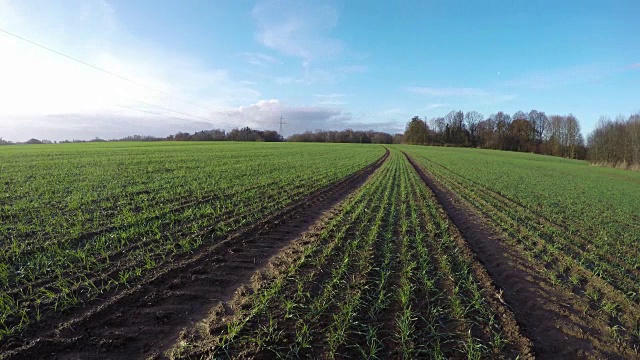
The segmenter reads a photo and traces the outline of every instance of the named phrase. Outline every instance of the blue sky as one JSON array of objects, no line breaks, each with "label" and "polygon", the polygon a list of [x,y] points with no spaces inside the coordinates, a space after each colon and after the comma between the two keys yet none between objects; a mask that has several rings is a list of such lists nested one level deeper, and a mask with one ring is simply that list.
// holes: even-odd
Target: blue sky
[{"label": "blue sky", "polygon": [[586,136],[601,115],[615,116],[640,111],[640,1],[402,1],[232,1],[0,0],[0,28],[132,80],[126,81],[72,61],[4,33],[0,33],[0,137],[21,142],[32,137],[56,140],[119,137],[132,134],[166,135],[175,132],[248,125],[257,128],[277,129],[277,118],[285,116],[285,135],[306,130],[351,128],[401,132],[411,116],[442,116],[452,110],[476,110],[487,116],[498,111],[540,110],[550,114],[574,114],[579,118]]}]

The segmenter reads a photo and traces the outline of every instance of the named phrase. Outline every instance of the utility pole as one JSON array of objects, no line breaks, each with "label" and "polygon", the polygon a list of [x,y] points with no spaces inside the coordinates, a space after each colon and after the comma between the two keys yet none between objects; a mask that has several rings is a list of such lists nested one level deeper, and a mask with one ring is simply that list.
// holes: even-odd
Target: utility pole
[{"label": "utility pole", "polygon": [[428,126],[427,123],[427,116],[425,115],[424,117],[425,131],[423,135],[423,145],[427,145]]},{"label": "utility pole", "polygon": [[279,121],[279,132],[282,139],[283,140],[284,140],[283,129],[283,124],[287,124],[283,122],[284,118],[281,114]]}]

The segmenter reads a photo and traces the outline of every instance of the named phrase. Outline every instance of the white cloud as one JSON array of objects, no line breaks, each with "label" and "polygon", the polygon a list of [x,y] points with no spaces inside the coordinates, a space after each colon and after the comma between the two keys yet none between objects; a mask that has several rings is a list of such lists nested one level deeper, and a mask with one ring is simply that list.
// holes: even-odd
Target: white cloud
[{"label": "white cloud", "polygon": [[274,98],[269,100],[261,100],[254,104],[247,106],[242,106],[236,109],[224,112],[228,120],[237,123],[260,129],[277,129],[280,116],[283,116],[286,123],[285,128],[285,135],[307,131],[312,131],[318,129],[344,129],[352,118],[351,114],[347,113],[340,109],[332,107],[320,106],[306,106],[290,105]]},{"label": "white cloud", "polygon": [[[339,13],[335,7],[324,2],[310,1],[263,0],[257,3],[252,10],[252,16],[257,28],[254,37],[257,42],[268,49],[275,50],[285,55],[299,59],[301,63],[301,69],[291,69],[285,74],[263,76],[280,85],[307,84],[327,84],[343,82],[349,74],[369,72],[368,65],[359,63],[364,60],[363,54],[353,51],[341,40],[331,35],[338,24]],[[250,62],[262,64],[262,60],[251,57]]]},{"label": "white cloud", "polygon": [[96,137],[105,139],[120,138],[132,135],[142,135],[165,136],[181,131],[193,132],[216,127],[210,123],[193,120],[179,120],[173,117],[161,116],[155,116],[140,112],[122,109],[120,110],[106,111],[100,114],[64,114],[32,117],[34,116],[23,116],[13,117],[17,121],[10,122],[4,127],[2,137],[8,140],[17,141],[25,141],[31,138],[54,140],[89,140]]},{"label": "white cloud", "polygon": [[265,66],[273,64],[280,64],[281,62],[280,60],[272,56],[265,54],[261,53],[249,52],[244,52],[240,54],[245,60],[249,64],[261,66]]},{"label": "white cloud", "polygon": [[482,96],[486,96],[490,94],[488,91],[482,89],[476,88],[444,88],[422,87],[405,87],[405,91],[416,94],[420,95],[424,95],[436,97],[467,97]]},{"label": "white cloud", "polygon": [[427,110],[432,110],[440,108],[446,108],[450,106],[449,104],[443,103],[431,103],[433,104],[428,104],[426,107]]},{"label": "white cloud", "polygon": [[[403,132],[405,119],[410,115],[403,113],[402,109],[392,109],[375,113],[362,113],[355,116],[337,107],[325,106],[291,105],[276,99],[258,101],[252,105],[238,107],[234,109],[211,113],[207,121],[183,119],[179,114],[163,114],[156,116],[143,112],[121,108],[117,110],[92,115],[71,113],[38,117],[21,116],[17,118],[18,122],[11,123],[5,130],[5,139],[16,141],[25,141],[32,137],[40,139],[57,140],[74,139],[87,140],[97,137],[105,139],[120,138],[131,135],[141,135],[164,136],[184,131],[192,133],[200,130],[218,128],[229,130],[234,127],[249,126],[256,129],[264,129],[278,130],[279,117],[283,116],[285,122],[284,129],[285,136],[306,131],[325,130],[341,130],[345,129],[382,131],[390,133]],[[146,109],[155,113],[158,109]],[[24,133],[25,129],[29,129],[28,134]]]},{"label": "white cloud", "polygon": [[334,71],[318,67],[313,67],[309,65],[305,66],[303,62],[302,70],[302,74],[298,76],[276,76],[265,74],[260,74],[259,76],[280,85],[305,84],[305,85],[316,84],[336,84],[346,80],[346,74],[339,71]]},{"label": "white cloud", "polygon": [[[352,114],[340,107],[346,104],[347,94],[317,94],[309,100],[317,105],[291,105],[278,100],[260,100],[262,95],[256,88],[256,78],[237,79],[226,69],[207,64],[194,57],[177,54],[163,44],[150,44],[132,36],[118,20],[118,14],[104,0],[70,0],[64,3],[52,3],[42,0],[27,2],[0,0],[0,26],[31,40],[131,80],[127,81],[92,68],[0,32],[0,100],[0,137],[15,141],[24,141],[32,137],[54,140],[104,138],[118,138],[134,134],[164,136],[180,131],[196,131],[204,129],[249,126],[260,129],[277,129],[280,114],[286,118],[285,134],[309,130],[366,127],[367,119],[354,120]],[[256,38],[264,45],[277,51],[301,59],[300,73],[292,76],[263,76],[266,80],[284,84],[338,83],[349,74],[369,71],[357,58],[348,65],[322,62],[348,52],[343,42],[331,37],[331,30],[337,26],[338,16],[336,9],[322,4],[270,2],[257,4],[252,13],[257,26]],[[283,63],[269,52],[252,51],[237,54],[247,62],[264,68]]]},{"label": "white cloud", "polygon": [[[42,133],[41,129],[62,129],[67,126],[75,138],[116,137],[122,132],[104,122],[119,123],[128,134],[147,128],[152,131],[156,122],[164,124],[179,121],[169,117],[192,118],[181,122],[189,128],[196,122],[208,120],[217,112],[258,100],[261,94],[252,88],[253,84],[234,80],[227,70],[208,66],[193,57],[177,55],[171,51],[139,41],[123,31],[107,2],[95,0],[77,2],[77,12],[65,11],[58,5],[39,4],[60,17],[44,16],[20,2],[12,3],[0,0],[1,23],[11,32],[131,80],[127,81],[79,63],[4,33],[0,33],[0,98],[2,102],[0,109],[0,136],[7,139],[21,141]],[[117,122],[113,119],[119,116],[136,121]],[[104,125],[104,131],[89,124],[93,122]],[[121,106],[143,110],[148,113],[123,109]],[[163,127],[163,132],[174,129],[174,125]],[[147,104],[157,105],[177,112],[160,109]],[[155,117],[147,112],[163,114]],[[56,140],[69,138],[62,136]]]},{"label": "white cloud", "polygon": [[318,98],[318,100],[317,104],[320,105],[334,105],[332,106],[343,105],[348,104],[348,103],[345,99],[348,95],[346,94],[333,93],[329,94],[316,94],[312,95],[317,98]]},{"label": "white cloud", "polygon": [[336,8],[323,4],[316,4],[312,2],[296,2],[277,0],[260,1],[254,8],[252,14],[258,28],[254,38],[268,48],[280,51],[284,54],[299,57],[306,60],[312,60],[321,57],[330,57],[340,53],[346,48],[343,42],[330,36],[330,32],[338,23],[338,14]]}]

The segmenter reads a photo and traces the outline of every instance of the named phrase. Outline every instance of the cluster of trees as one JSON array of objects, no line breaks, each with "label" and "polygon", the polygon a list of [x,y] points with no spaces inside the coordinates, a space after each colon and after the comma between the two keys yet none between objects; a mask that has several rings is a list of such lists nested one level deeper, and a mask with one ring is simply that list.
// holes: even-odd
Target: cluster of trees
[{"label": "cluster of trees", "polygon": [[356,131],[349,129],[340,131],[329,131],[317,130],[314,132],[308,131],[301,134],[295,134],[290,136],[287,140],[291,142],[316,142],[339,143],[364,143],[383,144],[402,143],[402,135],[400,134],[392,135],[384,132],[368,131]]},{"label": "cluster of trees", "polygon": [[284,140],[276,131],[270,130],[256,130],[248,127],[238,129],[237,127],[227,133],[221,129],[205,130],[191,134],[184,132],[180,132],[174,135],[172,135],[162,140],[175,141],[254,141],[275,142]]},{"label": "cluster of trees", "polygon": [[5,145],[26,144],[52,144],[56,142],[44,139],[42,140],[32,138],[23,143],[17,142],[8,141],[1,138],[0,139],[0,145]]},{"label": "cluster of trees", "polygon": [[640,113],[636,113],[626,118],[620,114],[615,120],[605,117],[601,117],[593,132],[589,135],[587,143],[589,148],[589,160],[593,162],[611,166],[627,168],[633,168],[640,169]]},{"label": "cluster of trees", "polygon": [[241,129],[234,129],[227,134],[226,140],[233,141],[255,141],[276,142],[285,140],[275,131],[271,130],[267,130],[263,131],[250,129],[249,126]]},{"label": "cluster of trees", "polygon": [[562,116],[558,115],[548,116],[543,112],[532,110],[528,113],[519,111],[511,115],[501,112],[491,115],[487,118],[475,111],[465,113],[461,111],[452,111],[443,117],[433,118],[427,121],[415,116],[407,125],[403,141],[410,144],[466,146],[515,151],[523,151],[579,159],[586,158],[586,149],[578,120],[572,115]]},{"label": "cluster of trees", "polygon": [[[162,137],[135,135],[128,136],[120,139],[105,140],[97,137],[91,140],[63,140],[58,143],[77,143],[96,142],[119,141],[257,141],[272,142],[283,141],[282,137],[275,131],[271,130],[256,130],[248,127],[239,128],[235,128],[228,132],[221,129],[204,130],[191,134],[187,132],[180,132],[166,137]],[[55,143],[48,140],[29,139],[25,144],[50,144]],[[2,140],[0,137],[0,145],[21,144]]]},{"label": "cluster of trees", "polygon": [[243,128],[235,128],[228,132],[222,129],[203,130],[192,134],[185,132],[179,132],[165,138],[143,137],[136,135],[117,140],[118,141],[252,141],[275,142],[284,140],[276,131],[270,130],[258,130],[247,127]]}]

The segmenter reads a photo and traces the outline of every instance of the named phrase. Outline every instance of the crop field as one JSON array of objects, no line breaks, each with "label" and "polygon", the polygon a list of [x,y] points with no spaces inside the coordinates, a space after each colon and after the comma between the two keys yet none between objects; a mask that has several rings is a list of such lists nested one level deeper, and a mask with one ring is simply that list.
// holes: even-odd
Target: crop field
[{"label": "crop field", "polygon": [[[640,174],[588,166],[585,162],[516,153],[460,149],[401,147],[413,156],[416,162],[427,170],[433,179],[458,197],[502,234],[502,244],[518,254],[513,255],[524,259],[542,278],[535,280],[549,292],[562,298],[562,308],[554,311],[566,318],[555,321],[564,325],[563,335],[591,341],[591,346],[602,349],[602,355],[607,354],[608,343],[619,349],[621,357],[637,356],[640,349]],[[528,309],[528,316],[548,317],[548,309]],[[549,333],[549,329],[541,327],[540,331]]]},{"label": "crop field", "polygon": [[511,358],[640,358],[640,173],[589,166],[584,162],[535,155],[479,150],[396,145],[262,143],[106,143],[0,147],[0,359],[62,358],[101,359],[161,358],[181,359],[254,358],[480,359]]},{"label": "crop field", "polygon": [[203,334],[194,334],[194,340],[186,339],[175,349],[175,357],[236,356],[314,357],[319,358],[349,357],[388,358],[515,357],[527,348],[514,327],[515,323],[499,301],[491,295],[486,273],[477,265],[455,229],[404,156],[398,151],[393,151],[388,161],[360,190],[347,200],[340,210],[302,243],[288,252],[261,276],[258,286],[249,294],[240,292],[234,300],[237,310],[232,316],[222,318]]},{"label": "crop field", "polygon": [[384,153],[384,148],[364,149],[356,146],[348,147],[303,145],[289,151],[275,145],[236,144],[232,146],[204,144],[187,146],[168,144],[93,144],[88,145],[61,145],[52,150],[46,147],[21,147],[2,149],[0,156],[0,183],[3,187],[0,203],[0,339],[22,332],[55,313],[78,307],[112,290],[133,286],[137,281],[172,261],[175,256],[195,250],[203,245],[223,238],[232,231],[278,210],[320,188],[327,186],[373,162]]}]

